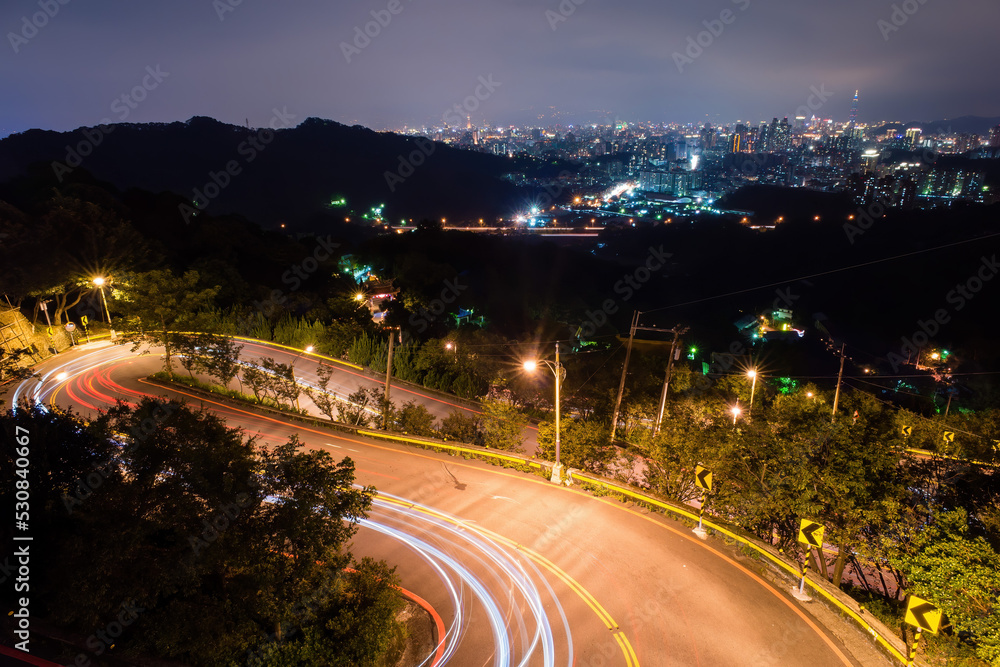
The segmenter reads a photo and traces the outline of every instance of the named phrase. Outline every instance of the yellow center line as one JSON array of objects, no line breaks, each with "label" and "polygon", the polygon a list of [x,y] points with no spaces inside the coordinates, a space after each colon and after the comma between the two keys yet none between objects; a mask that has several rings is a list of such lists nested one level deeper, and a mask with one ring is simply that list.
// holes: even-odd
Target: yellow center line
[{"label": "yellow center line", "polygon": [[485,537],[505,544],[523,553],[529,558],[550,572],[564,583],[585,602],[605,625],[611,631],[622,650],[627,667],[639,667],[639,662],[624,633],[609,613],[588,590],[559,567],[537,552],[508,538],[483,527],[462,522],[431,508],[418,505],[411,502],[382,497],[381,501],[415,510],[470,531],[477,532]]}]

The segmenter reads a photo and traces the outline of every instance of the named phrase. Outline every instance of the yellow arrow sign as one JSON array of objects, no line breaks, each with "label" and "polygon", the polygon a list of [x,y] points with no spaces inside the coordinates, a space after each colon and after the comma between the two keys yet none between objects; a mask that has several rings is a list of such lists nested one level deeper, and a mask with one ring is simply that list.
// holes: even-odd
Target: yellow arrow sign
[{"label": "yellow arrow sign", "polygon": [[695,482],[698,487],[710,492],[712,489],[713,477],[713,473],[709,470],[700,465],[699,464],[696,468]]},{"label": "yellow arrow sign", "polygon": [[905,622],[918,628],[936,635],[940,628],[943,612],[934,605],[925,600],[911,595],[909,599],[905,616]]},{"label": "yellow arrow sign", "polygon": [[943,441],[949,443],[953,443],[955,439],[955,433],[953,432],[945,431],[943,437]]},{"label": "yellow arrow sign", "polygon": [[822,547],[825,527],[813,521],[802,519],[798,536],[798,541],[806,546],[820,548]]},{"label": "yellow arrow sign", "polygon": [[913,434],[912,433],[912,426],[903,426],[902,429],[902,434],[904,437],[908,437]]}]

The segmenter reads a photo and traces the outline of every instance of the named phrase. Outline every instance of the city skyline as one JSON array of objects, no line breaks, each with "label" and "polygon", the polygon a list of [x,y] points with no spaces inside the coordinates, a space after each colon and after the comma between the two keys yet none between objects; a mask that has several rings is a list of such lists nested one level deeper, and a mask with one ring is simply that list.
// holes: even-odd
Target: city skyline
[{"label": "city skyline", "polygon": [[75,5],[33,1],[8,4],[0,14],[5,40],[0,76],[8,93],[0,136],[35,128],[63,130],[106,122],[170,122],[206,115],[234,124],[264,125],[277,107],[301,119],[312,116],[380,129],[430,126],[461,111],[477,125],[562,125],[626,121],[727,124],[794,116],[810,99],[819,100],[815,115],[841,122],[849,119],[854,91],[861,89],[858,123],[883,121],[925,122],[968,115],[1000,116],[1000,92],[983,84],[980,64],[997,61],[1000,49],[988,36],[1000,15],[1000,8],[978,0],[942,5],[911,0],[901,3],[842,2],[835,10],[737,0],[706,6],[661,5],[638,0],[616,5],[598,0],[567,0],[538,3],[496,2],[472,8],[447,0],[428,8],[399,0],[343,6],[303,0],[276,7],[222,0],[195,7],[134,7],[121,0],[107,0],[84,12]]}]

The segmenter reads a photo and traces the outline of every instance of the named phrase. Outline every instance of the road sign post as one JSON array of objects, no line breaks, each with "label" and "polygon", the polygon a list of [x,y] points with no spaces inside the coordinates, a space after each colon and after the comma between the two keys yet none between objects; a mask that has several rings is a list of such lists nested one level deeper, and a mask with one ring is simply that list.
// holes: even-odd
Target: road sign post
[{"label": "road sign post", "polygon": [[917,628],[908,656],[907,667],[914,667],[917,649],[923,632],[926,631],[936,635],[939,631],[943,614],[940,609],[926,600],[910,595],[904,619],[905,623]]},{"label": "road sign post", "polygon": [[802,602],[809,601],[812,599],[805,593],[805,585],[806,575],[808,568],[808,562],[812,548],[816,548],[822,558],[822,547],[825,530],[824,526],[813,521],[801,518],[798,536],[798,542],[802,544],[806,547],[806,551],[803,560],[801,579],[797,590],[793,589],[793,595]]},{"label": "road sign post", "polygon": [[708,493],[712,490],[713,480],[713,473],[709,470],[698,464],[695,471],[695,482],[697,487],[702,489],[701,500],[699,514],[699,522],[697,527],[692,531],[702,539],[707,539],[707,532],[703,526],[703,517],[707,501]]}]

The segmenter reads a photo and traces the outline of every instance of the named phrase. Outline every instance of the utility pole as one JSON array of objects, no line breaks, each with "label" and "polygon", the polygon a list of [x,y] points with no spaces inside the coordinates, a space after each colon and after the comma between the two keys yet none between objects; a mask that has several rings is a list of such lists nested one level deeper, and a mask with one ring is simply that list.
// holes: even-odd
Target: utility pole
[{"label": "utility pole", "polygon": [[839,402],[839,397],[845,360],[845,352],[846,344],[842,344],[841,353],[840,369],[838,375],[838,380],[835,395],[835,400],[833,406],[832,417],[835,418]]},{"label": "utility pole", "polygon": [[945,421],[948,416],[953,395],[950,386],[948,392],[948,400],[946,406],[946,410],[944,416]]},{"label": "utility pole", "polygon": [[384,390],[383,411],[383,428],[388,428],[391,384],[392,368],[394,345],[395,335],[394,331],[390,330],[385,386]]},{"label": "utility pole", "polygon": [[663,417],[664,416],[669,384],[671,376],[673,363],[679,352],[678,343],[679,335],[686,333],[689,329],[686,327],[682,328],[677,326],[673,329],[669,330],[675,335],[671,345],[671,349],[666,372],[665,380],[661,396],[659,410],[654,435],[659,433]]},{"label": "utility pole", "polygon": [[618,419],[626,378],[633,342],[638,321],[640,315],[640,311],[634,311],[634,314],[630,329],[629,340],[627,348],[626,358],[624,364],[618,392],[612,419],[611,432],[611,442],[614,442]]}]

